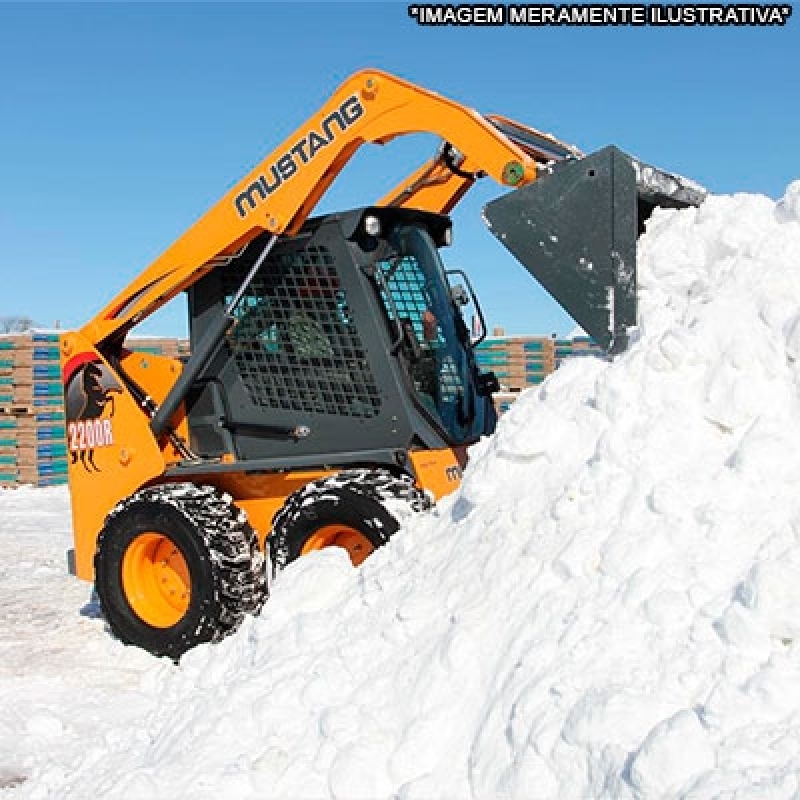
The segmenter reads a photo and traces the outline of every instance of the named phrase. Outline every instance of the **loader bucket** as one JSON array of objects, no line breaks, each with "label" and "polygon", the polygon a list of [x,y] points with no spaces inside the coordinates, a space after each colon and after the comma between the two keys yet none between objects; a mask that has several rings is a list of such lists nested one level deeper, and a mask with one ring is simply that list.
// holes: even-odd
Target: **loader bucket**
[{"label": "loader bucket", "polygon": [[641,163],[612,145],[583,158],[557,163],[541,172],[536,181],[488,203],[484,209],[484,218],[493,233],[592,338],[612,353],[625,350],[629,329],[637,324],[636,280],[636,243],[655,207],[681,208],[700,205],[706,194],[702,188],[686,180]]}]

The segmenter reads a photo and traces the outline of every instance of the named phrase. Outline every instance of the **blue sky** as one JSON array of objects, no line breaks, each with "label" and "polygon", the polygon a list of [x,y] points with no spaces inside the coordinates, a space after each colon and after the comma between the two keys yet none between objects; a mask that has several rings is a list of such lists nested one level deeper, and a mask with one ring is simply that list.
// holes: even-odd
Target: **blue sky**
[{"label": "blue sky", "polygon": [[[367,66],[385,69],[484,111],[501,113],[555,134],[589,152],[612,142],[652,163],[692,177],[716,192],[761,192],[777,198],[800,173],[797,148],[800,137],[800,18],[796,15],[785,28],[422,28],[408,17],[405,4],[393,2],[103,3],[0,2],[0,314],[27,314],[44,326],[79,327],[188,227],[237,180],[309,117],[348,74]],[[455,211],[455,244],[443,253],[448,264],[470,272],[491,324],[515,333],[568,333],[572,324],[483,226],[479,211],[501,188],[484,180]],[[360,153],[323,200],[320,211],[364,205],[376,199],[433,152],[434,139],[417,137]],[[185,309],[178,303],[138,330],[148,333],[183,334]]]}]

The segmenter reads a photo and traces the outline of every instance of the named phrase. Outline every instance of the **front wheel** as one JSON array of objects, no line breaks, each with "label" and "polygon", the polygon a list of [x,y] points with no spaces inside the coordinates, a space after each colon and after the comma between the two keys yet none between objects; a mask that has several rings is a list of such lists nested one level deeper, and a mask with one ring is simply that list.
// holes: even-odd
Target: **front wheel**
[{"label": "front wheel", "polygon": [[377,548],[385,544],[400,526],[399,517],[429,509],[432,504],[429,498],[415,486],[410,476],[393,474],[384,470],[357,469],[344,471],[334,476],[311,482],[291,495],[274,519],[269,541],[274,569],[280,570],[300,556],[326,547],[339,546],[347,551],[353,564],[357,567]]},{"label": "front wheel", "polygon": [[104,615],[113,633],[124,642],[138,646],[156,655],[177,658],[200,642],[217,641],[234,631],[247,613],[258,614],[267,597],[265,560],[254,531],[229,497],[212,487],[184,483],[160,485],[141,490],[119,504],[109,515],[99,537],[95,559],[96,588]]}]

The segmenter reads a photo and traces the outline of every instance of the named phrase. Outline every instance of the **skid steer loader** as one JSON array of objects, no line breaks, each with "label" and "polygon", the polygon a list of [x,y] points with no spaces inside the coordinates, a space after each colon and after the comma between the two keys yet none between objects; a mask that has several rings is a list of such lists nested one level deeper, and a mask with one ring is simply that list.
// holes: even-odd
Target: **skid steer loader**
[{"label": "skid steer loader", "polygon": [[[474,345],[486,334],[479,305],[465,275],[445,270],[439,252],[452,237],[448,213],[475,181],[487,175],[510,191],[484,209],[489,228],[592,336],[612,351],[624,349],[628,328],[636,324],[635,253],[637,235],[655,205],[680,207],[702,201],[702,191],[681,179],[653,169],[612,148],[585,157],[573,147],[506,118],[488,116],[390,75],[372,69],[349,77],[322,108],[244,178],[86,325],[60,338],[70,454],[69,480],[75,529],[71,568],[80,578],[94,582],[107,623],[120,640],[175,659],[200,642],[217,641],[262,607],[267,595],[267,553],[277,571],[304,553],[330,546],[344,547],[357,565],[396,531],[401,510],[420,512],[458,485],[467,447],[493,430],[495,377],[476,368]],[[311,218],[311,210],[350,157],[364,143],[387,144],[393,137],[416,132],[434,132],[443,142],[432,159],[372,206]],[[128,351],[123,342],[132,328],[183,291],[188,295],[192,355],[185,361]],[[463,305],[472,303],[483,332],[475,337],[463,320]]]}]

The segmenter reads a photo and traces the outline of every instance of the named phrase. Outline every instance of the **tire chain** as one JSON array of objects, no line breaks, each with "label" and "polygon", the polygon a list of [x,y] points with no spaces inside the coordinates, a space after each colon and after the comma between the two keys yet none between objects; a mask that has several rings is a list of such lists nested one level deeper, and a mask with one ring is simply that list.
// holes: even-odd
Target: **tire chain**
[{"label": "tire chain", "polygon": [[268,594],[265,556],[258,544],[258,539],[248,523],[245,512],[235,506],[230,496],[211,486],[185,483],[159,485],[142,489],[119,503],[108,515],[106,522],[137,503],[156,503],[168,505],[180,513],[199,533],[218,575],[214,591],[219,611],[217,624],[211,642],[218,642],[236,629],[247,614],[257,615],[265,604]]},{"label": "tire chain", "polygon": [[[430,496],[415,485],[411,476],[404,474],[398,475],[385,470],[363,468],[344,470],[330,477],[311,482],[290,496],[273,520],[272,531],[278,530],[296,513],[302,513],[303,506],[311,506],[332,489],[344,489],[376,500],[386,507],[388,503],[399,500],[414,512],[418,513],[430,510],[434,504]],[[276,570],[276,565],[285,563],[288,559],[288,546],[285,542],[280,550],[275,549],[272,533],[267,540],[272,552],[273,574]],[[375,527],[375,520],[364,520],[368,526]]]}]

